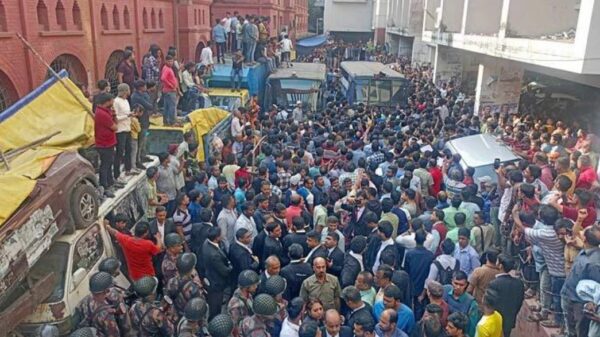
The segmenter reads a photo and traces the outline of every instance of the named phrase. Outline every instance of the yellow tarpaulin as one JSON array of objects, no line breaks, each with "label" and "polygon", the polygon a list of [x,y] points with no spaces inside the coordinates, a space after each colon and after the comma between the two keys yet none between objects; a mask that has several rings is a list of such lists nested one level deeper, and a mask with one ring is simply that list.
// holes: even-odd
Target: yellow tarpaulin
[{"label": "yellow tarpaulin", "polygon": [[[66,150],[71,150],[92,145],[93,141],[94,121],[77,100],[55,79],[51,79],[0,114],[0,150],[6,153],[11,150],[27,145],[57,131],[61,132],[36,148],[28,150],[9,160],[10,171],[0,162],[0,226],[4,223],[19,207],[35,187],[36,179],[46,171],[56,156]],[[60,73],[66,83],[84,102],[88,102],[77,86],[66,77],[66,71]]]},{"label": "yellow tarpaulin", "polygon": [[205,159],[203,136],[213,129],[217,124],[227,117],[230,113],[224,110],[217,108],[208,108],[206,109],[202,109],[191,112],[188,116],[193,129],[195,130],[198,144],[198,152],[197,159],[202,163]]}]

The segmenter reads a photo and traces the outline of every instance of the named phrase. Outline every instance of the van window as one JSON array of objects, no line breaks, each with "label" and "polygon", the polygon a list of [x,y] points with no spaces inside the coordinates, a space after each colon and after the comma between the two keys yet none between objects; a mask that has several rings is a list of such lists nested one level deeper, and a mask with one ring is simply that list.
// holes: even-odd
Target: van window
[{"label": "van window", "polygon": [[[30,269],[28,276],[32,284],[35,284],[49,275],[54,275],[54,284],[51,285],[52,289],[50,295],[41,303],[54,303],[63,300],[65,289],[65,278],[68,262],[70,245],[63,242],[55,242],[46,253],[42,254],[39,260]],[[12,304],[22,296],[28,288],[27,281],[23,280],[18,287],[7,296],[5,296],[0,304],[0,311],[4,310]]]},{"label": "van window", "polygon": [[130,228],[142,220],[147,210],[147,181],[145,178],[138,181],[135,187],[124,196],[122,200],[110,210],[110,212],[104,217],[112,223],[114,218],[117,214],[123,214],[127,216],[129,220],[129,224]]},{"label": "van window", "polygon": [[153,154],[157,154],[168,151],[168,146],[172,144],[180,144],[183,140],[183,136],[184,132],[180,129],[150,129],[149,132],[147,142],[147,149],[148,153]]},{"label": "van window", "polygon": [[104,246],[100,231],[99,225],[96,224],[89,228],[85,234],[76,242],[74,249],[72,273],[73,272],[80,268],[85,268],[89,273],[103,254],[104,252]]}]

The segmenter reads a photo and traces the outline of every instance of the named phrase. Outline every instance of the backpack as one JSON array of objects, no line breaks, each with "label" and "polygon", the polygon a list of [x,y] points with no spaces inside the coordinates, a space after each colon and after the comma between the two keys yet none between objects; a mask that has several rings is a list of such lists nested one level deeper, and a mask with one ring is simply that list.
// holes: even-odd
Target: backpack
[{"label": "backpack", "polygon": [[450,268],[450,267],[444,269],[440,262],[438,260],[434,260],[433,262],[437,269],[438,270],[437,281],[443,285],[447,285],[451,284],[452,280],[452,277],[454,272],[459,270],[460,268],[460,264],[458,260],[457,259],[454,268]]}]

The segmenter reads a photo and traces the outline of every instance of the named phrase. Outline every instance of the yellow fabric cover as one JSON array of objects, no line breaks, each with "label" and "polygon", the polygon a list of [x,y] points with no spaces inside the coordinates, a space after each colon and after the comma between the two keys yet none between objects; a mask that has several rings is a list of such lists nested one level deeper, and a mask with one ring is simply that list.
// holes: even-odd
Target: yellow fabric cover
[{"label": "yellow fabric cover", "polygon": [[198,143],[197,159],[202,163],[205,159],[203,137],[205,135],[210,131],[220,122],[228,116],[230,112],[217,108],[207,108],[205,109],[201,109],[191,112],[188,117],[193,128],[195,130]]},{"label": "yellow fabric cover", "polygon": [[[0,149],[4,152],[24,145],[57,131],[62,132],[44,143],[44,147],[56,147],[64,149],[73,149],[94,144],[94,123],[93,119],[67,90],[61,84],[57,82],[19,109],[16,113],[0,124]],[[76,86],[68,78],[64,78],[65,82],[91,109],[91,105]]]},{"label": "yellow fabric cover", "polygon": [[[30,149],[9,160],[10,170],[6,169],[4,163],[0,162],[0,226],[16,211],[35,187],[36,179],[48,169],[56,156],[66,150],[73,150],[92,145],[94,141],[94,121],[77,100],[65,89],[61,83],[56,82],[40,93],[29,102],[24,103],[15,113],[0,124],[0,150],[4,152],[27,145],[34,141],[57,131],[62,132],[34,149]],[[76,86],[68,78],[64,78],[65,82],[91,109],[91,105]]]}]

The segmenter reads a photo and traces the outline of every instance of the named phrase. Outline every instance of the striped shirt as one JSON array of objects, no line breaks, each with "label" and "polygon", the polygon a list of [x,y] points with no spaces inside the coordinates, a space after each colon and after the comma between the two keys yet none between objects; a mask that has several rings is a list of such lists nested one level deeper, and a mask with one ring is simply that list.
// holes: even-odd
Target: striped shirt
[{"label": "striped shirt", "polygon": [[550,275],[557,277],[565,277],[564,244],[558,237],[552,226],[542,225],[539,229],[525,228],[525,238],[534,245],[536,245],[540,247]]},{"label": "striped shirt", "polygon": [[191,216],[188,210],[186,209],[183,210],[178,208],[174,213],[172,219],[176,226],[182,226],[184,235],[186,242],[190,243],[192,226]]}]

